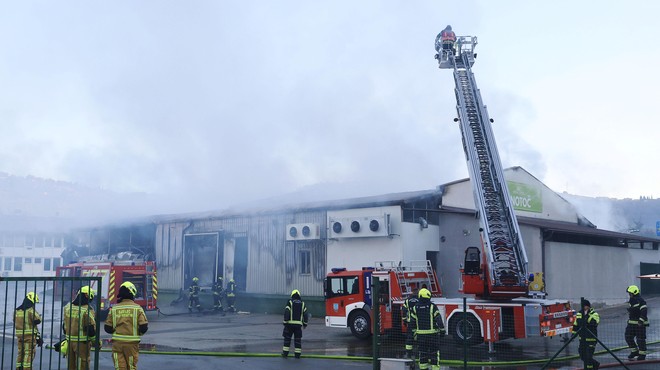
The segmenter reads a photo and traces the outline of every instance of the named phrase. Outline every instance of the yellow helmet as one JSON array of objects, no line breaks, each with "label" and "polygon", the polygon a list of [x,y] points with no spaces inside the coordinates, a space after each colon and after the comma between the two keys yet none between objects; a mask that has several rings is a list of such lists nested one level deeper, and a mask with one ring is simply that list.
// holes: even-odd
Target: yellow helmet
[{"label": "yellow helmet", "polygon": [[431,298],[431,293],[428,289],[424,288],[420,290],[418,295],[420,299],[421,298]]},{"label": "yellow helmet", "polygon": [[135,296],[137,295],[137,289],[133,283],[129,281],[122,283],[120,287],[124,287],[127,288],[132,295]]},{"label": "yellow helmet", "polygon": [[199,280],[199,278],[197,277],[193,277],[192,281],[194,282],[198,282]]},{"label": "yellow helmet", "polygon": [[300,294],[299,290],[295,289],[291,292],[291,297],[292,297],[297,294],[299,297],[300,295]]},{"label": "yellow helmet", "polygon": [[627,288],[627,292],[632,294],[635,295],[639,294],[640,292],[639,288],[635,285],[631,285]]},{"label": "yellow helmet", "polygon": [[64,339],[60,344],[60,353],[64,356],[66,356],[68,351],[68,340]]},{"label": "yellow helmet", "polygon": [[92,300],[94,298],[96,291],[88,286],[84,286],[80,288],[79,294],[85,294],[88,296],[89,300]]},{"label": "yellow helmet", "polygon": [[26,298],[34,304],[35,304],[39,302],[39,298],[37,294],[34,292],[28,292],[26,296]]}]

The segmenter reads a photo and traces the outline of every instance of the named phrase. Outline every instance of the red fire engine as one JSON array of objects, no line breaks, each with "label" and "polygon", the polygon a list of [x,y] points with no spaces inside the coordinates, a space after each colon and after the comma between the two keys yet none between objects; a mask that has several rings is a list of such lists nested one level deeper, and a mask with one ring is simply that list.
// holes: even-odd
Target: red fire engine
[{"label": "red fire engine", "polygon": [[443,298],[436,275],[429,261],[414,261],[408,266],[387,262],[376,262],[376,267],[366,267],[361,270],[350,271],[343,268],[333,268],[326,278],[326,326],[349,328],[357,338],[368,338],[371,334],[371,323],[373,300],[371,285],[373,277],[378,277],[380,286],[380,325],[382,330],[401,330],[401,308],[405,299],[409,297],[416,291],[425,286],[432,292],[432,302],[439,308],[449,333],[456,341],[471,344],[483,342],[491,343],[510,338],[524,338],[532,336],[553,336],[571,332],[574,318],[569,302],[562,300],[552,300],[537,298],[517,298],[506,300],[471,298],[467,299],[467,315],[463,318],[463,298]]},{"label": "red fire engine", "polygon": [[[101,307],[100,317],[104,319],[107,315],[109,309],[117,303],[117,293],[122,283],[129,281],[133,283],[137,289],[137,294],[134,301],[145,310],[157,310],[157,274],[155,262],[141,259],[126,260],[114,259],[96,259],[92,257],[78,262],[58,267],[56,274],[61,277],[101,277],[101,289],[93,283],[91,288],[100,291]],[[70,286],[63,286],[63,294],[70,292],[74,297],[80,286]]]}]

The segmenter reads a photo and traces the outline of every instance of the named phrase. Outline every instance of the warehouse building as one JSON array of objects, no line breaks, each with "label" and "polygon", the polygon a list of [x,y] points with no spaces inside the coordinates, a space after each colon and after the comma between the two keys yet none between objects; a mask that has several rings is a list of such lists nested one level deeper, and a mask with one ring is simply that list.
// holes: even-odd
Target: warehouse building
[{"label": "warehouse building", "polygon": [[[309,300],[323,301],[325,275],[334,267],[357,269],[383,261],[406,264],[412,261],[430,260],[437,272],[444,296],[459,297],[460,277],[459,268],[463,262],[466,246],[480,246],[479,220],[476,213],[469,179],[462,179],[430,190],[342,200],[296,203],[289,202],[262,207],[248,207],[239,210],[153,217],[147,222],[93,229],[88,239],[92,249],[103,249],[114,244],[105,238],[128,239],[116,235],[122,233],[153,235],[143,237],[152,247],[159,273],[160,290],[180,291],[186,289],[194,275],[199,277],[202,286],[210,287],[217,276],[235,280],[245,302],[280,302],[293,289],[300,289]],[[504,171],[518,219],[529,262],[529,271],[542,273],[549,298],[565,298],[576,302],[582,295],[603,303],[620,303],[626,300],[625,287],[638,282],[640,273],[660,272],[660,240],[599,229],[583,216],[567,201],[519,166]],[[646,281],[641,283],[644,294],[658,289],[654,285]]]}]

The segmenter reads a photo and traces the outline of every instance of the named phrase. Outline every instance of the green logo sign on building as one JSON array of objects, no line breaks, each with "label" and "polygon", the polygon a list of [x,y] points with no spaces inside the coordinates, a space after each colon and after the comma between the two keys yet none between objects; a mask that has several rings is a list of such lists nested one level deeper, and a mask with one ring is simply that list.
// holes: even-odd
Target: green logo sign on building
[{"label": "green logo sign on building", "polygon": [[542,202],[541,190],[526,184],[506,181],[514,209],[517,210],[530,212],[541,213],[543,209]]}]

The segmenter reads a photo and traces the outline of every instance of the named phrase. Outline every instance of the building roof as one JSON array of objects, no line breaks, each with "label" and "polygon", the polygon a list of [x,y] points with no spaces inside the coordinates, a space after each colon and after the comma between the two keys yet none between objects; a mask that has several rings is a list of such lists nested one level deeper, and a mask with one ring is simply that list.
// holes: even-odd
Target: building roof
[{"label": "building roof", "polygon": [[[648,243],[655,244],[655,250],[660,242],[660,238],[652,238],[634,234],[611,231],[597,228],[592,223],[583,224],[522,216],[517,216],[518,224],[537,227],[545,233],[544,236],[551,239],[561,239],[565,241],[572,239],[579,239],[590,238],[602,243],[603,245],[626,246],[631,243]],[[476,211],[471,209],[442,206],[440,212],[474,215]],[[603,243],[603,239],[608,239],[609,242]]]}]

